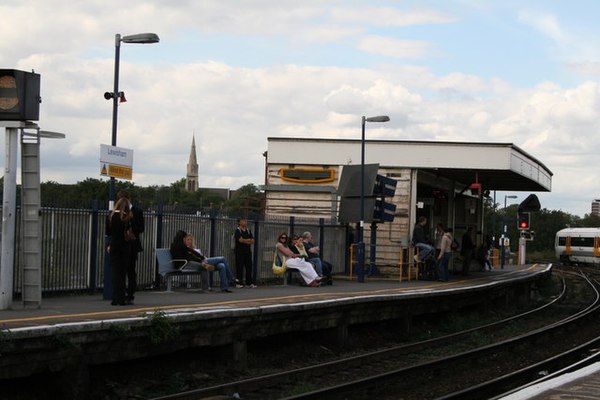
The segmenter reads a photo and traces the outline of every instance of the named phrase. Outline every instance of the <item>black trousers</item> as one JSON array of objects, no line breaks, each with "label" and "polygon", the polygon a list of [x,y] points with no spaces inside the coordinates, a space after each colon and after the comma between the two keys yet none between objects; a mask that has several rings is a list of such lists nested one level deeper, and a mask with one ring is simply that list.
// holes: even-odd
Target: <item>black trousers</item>
[{"label": "black trousers", "polygon": [[132,250],[130,255],[126,273],[127,280],[126,291],[126,298],[133,301],[137,286],[137,279],[136,266],[138,258],[138,251]]},{"label": "black trousers", "polygon": [[125,293],[127,268],[129,264],[130,254],[129,248],[124,247],[120,249],[111,251],[110,256],[110,262],[112,277],[112,301],[115,303],[122,303],[126,300]]},{"label": "black trousers", "polygon": [[253,272],[252,261],[252,253],[248,252],[241,253],[237,251],[236,256],[236,278],[245,285],[249,285],[254,284],[252,273]]}]

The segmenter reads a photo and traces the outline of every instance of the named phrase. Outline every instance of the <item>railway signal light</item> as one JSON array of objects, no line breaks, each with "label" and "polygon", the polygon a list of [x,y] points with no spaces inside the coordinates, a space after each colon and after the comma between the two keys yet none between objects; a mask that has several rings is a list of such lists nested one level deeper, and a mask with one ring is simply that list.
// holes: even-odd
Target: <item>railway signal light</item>
[{"label": "railway signal light", "polygon": [[530,213],[528,212],[520,212],[518,215],[518,222],[517,220],[518,225],[518,229],[522,230],[526,230],[530,228]]},{"label": "railway signal light", "polygon": [[39,110],[41,101],[40,92],[40,75],[33,72],[28,72],[11,69],[0,69],[0,120],[15,121],[39,121]]}]

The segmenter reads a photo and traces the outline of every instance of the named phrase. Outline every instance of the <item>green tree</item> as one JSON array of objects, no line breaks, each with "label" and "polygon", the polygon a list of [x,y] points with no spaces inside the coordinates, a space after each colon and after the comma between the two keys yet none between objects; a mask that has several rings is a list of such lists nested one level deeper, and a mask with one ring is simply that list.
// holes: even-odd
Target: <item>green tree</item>
[{"label": "green tree", "polygon": [[264,196],[254,184],[248,184],[241,187],[235,191],[230,200],[225,203],[225,208],[230,212],[236,214],[245,215],[251,212],[256,213],[261,213],[264,209],[263,202]]},{"label": "green tree", "polygon": [[586,214],[581,220],[579,225],[577,226],[588,227],[600,227],[600,216],[598,215],[590,214]]},{"label": "green tree", "polygon": [[530,216],[530,229],[534,234],[534,240],[527,243],[527,247],[529,250],[536,251],[551,251],[554,249],[554,245],[556,232],[568,226],[572,226],[574,221],[577,217],[570,214],[555,210],[542,209],[538,212],[532,212]]},{"label": "green tree", "polygon": [[[92,199],[100,200],[108,200],[109,194],[109,180],[104,180],[92,178],[88,178],[83,181],[77,183],[73,191],[73,197],[81,201],[88,201]],[[123,187],[122,182],[118,182],[115,186],[117,191]]]},{"label": "green tree", "polygon": [[[600,225],[593,225],[593,220],[600,221],[594,216],[587,216],[583,219],[573,215],[557,210],[543,209],[539,211],[530,213],[530,231],[534,232],[534,240],[528,242],[527,246],[528,250],[535,251],[553,251],[556,232],[566,227],[573,226],[600,226]],[[520,235],[516,222],[518,210],[518,204],[513,204],[505,208],[507,209],[499,208],[497,203],[495,208],[492,200],[486,199],[484,202],[484,213],[486,233],[491,235],[495,226],[495,236],[497,239],[501,236],[503,221],[506,225],[507,229],[507,237],[510,239],[513,250],[517,246]],[[496,246],[498,242],[496,239]]]}]

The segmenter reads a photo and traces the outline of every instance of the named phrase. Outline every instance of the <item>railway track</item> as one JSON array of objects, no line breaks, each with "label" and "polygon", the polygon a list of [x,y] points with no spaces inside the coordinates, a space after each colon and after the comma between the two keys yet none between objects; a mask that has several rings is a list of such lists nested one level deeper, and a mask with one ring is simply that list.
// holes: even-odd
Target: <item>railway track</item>
[{"label": "railway track", "polygon": [[[501,381],[496,377],[514,374],[515,369],[524,369],[510,367],[496,368],[502,355],[517,353],[522,353],[530,341],[543,341],[543,337],[555,334],[588,315],[597,305],[599,296],[596,289],[593,301],[581,310],[572,311],[567,315],[548,323],[548,314],[556,315],[561,301],[568,297],[568,286],[563,278],[563,290],[554,300],[534,310],[492,323],[441,337],[395,347],[326,363],[194,390],[156,398],[155,400],[174,399],[200,399],[215,395],[238,396],[244,399],[288,399],[365,398],[369,397],[386,398],[392,386],[390,398],[449,398],[467,398],[467,389],[473,390],[473,398],[479,398],[485,382],[489,382],[488,390],[493,387],[498,390]],[[471,371],[477,368],[479,377],[475,380],[458,376],[460,371]],[[526,326],[527,333],[516,335],[513,330],[514,325]],[[537,361],[528,365],[538,365],[537,369],[548,366]],[[444,393],[434,393],[433,387],[443,388]],[[483,373],[486,364],[493,367],[491,371]],[[446,375],[452,375],[447,383],[441,383]],[[514,380],[508,384],[515,386]],[[527,362],[527,358],[518,365]],[[403,382],[397,387],[396,382]]]},{"label": "railway track", "polygon": [[600,337],[595,333],[598,329],[594,326],[587,326],[587,332],[578,329],[577,335],[571,334],[583,324],[588,325],[589,321],[596,318],[600,309],[600,300],[598,274],[595,270],[593,276],[585,272],[581,273],[594,291],[595,301],[586,308],[576,313],[571,317],[554,324],[550,324],[539,331],[514,338],[514,341],[533,340],[539,339],[538,343],[543,343],[544,335],[559,336],[561,331],[567,333],[561,338],[566,343],[570,337],[581,336],[582,340],[571,346],[567,346],[562,350],[548,353],[546,357],[540,357],[537,361],[526,363],[522,367],[472,386],[438,397],[437,400],[460,399],[479,399],[483,398],[498,399],[527,387],[586,366],[600,360],[600,352],[596,351],[600,343]]}]

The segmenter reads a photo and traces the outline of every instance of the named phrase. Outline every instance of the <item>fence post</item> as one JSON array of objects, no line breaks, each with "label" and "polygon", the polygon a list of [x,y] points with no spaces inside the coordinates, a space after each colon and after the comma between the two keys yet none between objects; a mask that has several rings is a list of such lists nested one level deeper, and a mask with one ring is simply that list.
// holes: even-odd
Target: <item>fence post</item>
[{"label": "fence post", "polygon": [[[216,236],[216,209],[212,208],[211,207],[209,215],[210,226],[209,239],[209,246],[208,253],[205,254],[206,257],[215,257],[215,250],[216,244],[215,246]],[[210,271],[209,274],[209,288],[213,288],[213,276],[215,271]]]},{"label": "fence post", "polygon": [[290,216],[289,219],[289,235],[292,236],[294,235],[295,219],[295,217],[294,216]]},{"label": "fence post", "polygon": [[260,226],[258,218],[254,222],[254,243],[253,254],[252,271],[253,283],[257,285],[257,279],[258,261],[259,259],[258,254],[259,244],[260,230]]},{"label": "fence post", "polygon": [[98,244],[98,237],[99,219],[98,200],[92,200],[91,227],[91,236],[90,259],[90,278],[88,283],[89,287],[89,291],[92,293],[96,290],[97,284],[96,280],[97,272],[98,250],[97,252]]},{"label": "fence post", "polygon": [[324,218],[319,218],[319,247],[321,251],[320,252],[321,256],[323,256],[324,233]]},{"label": "fence post", "polygon": [[[163,209],[163,204],[159,204],[157,208],[156,214],[156,241],[155,248],[159,248],[163,247],[163,218],[164,214]],[[155,256],[155,266],[154,271],[155,279],[154,287],[158,289],[160,286],[160,276],[158,270],[158,263]]]},{"label": "fence post", "polygon": [[208,252],[206,256],[209,257],[214,257],[215,255],[216,223],[216,210],[213,208],[211,208],[209,217],[210,223],[209,243],[209,247]]}]

